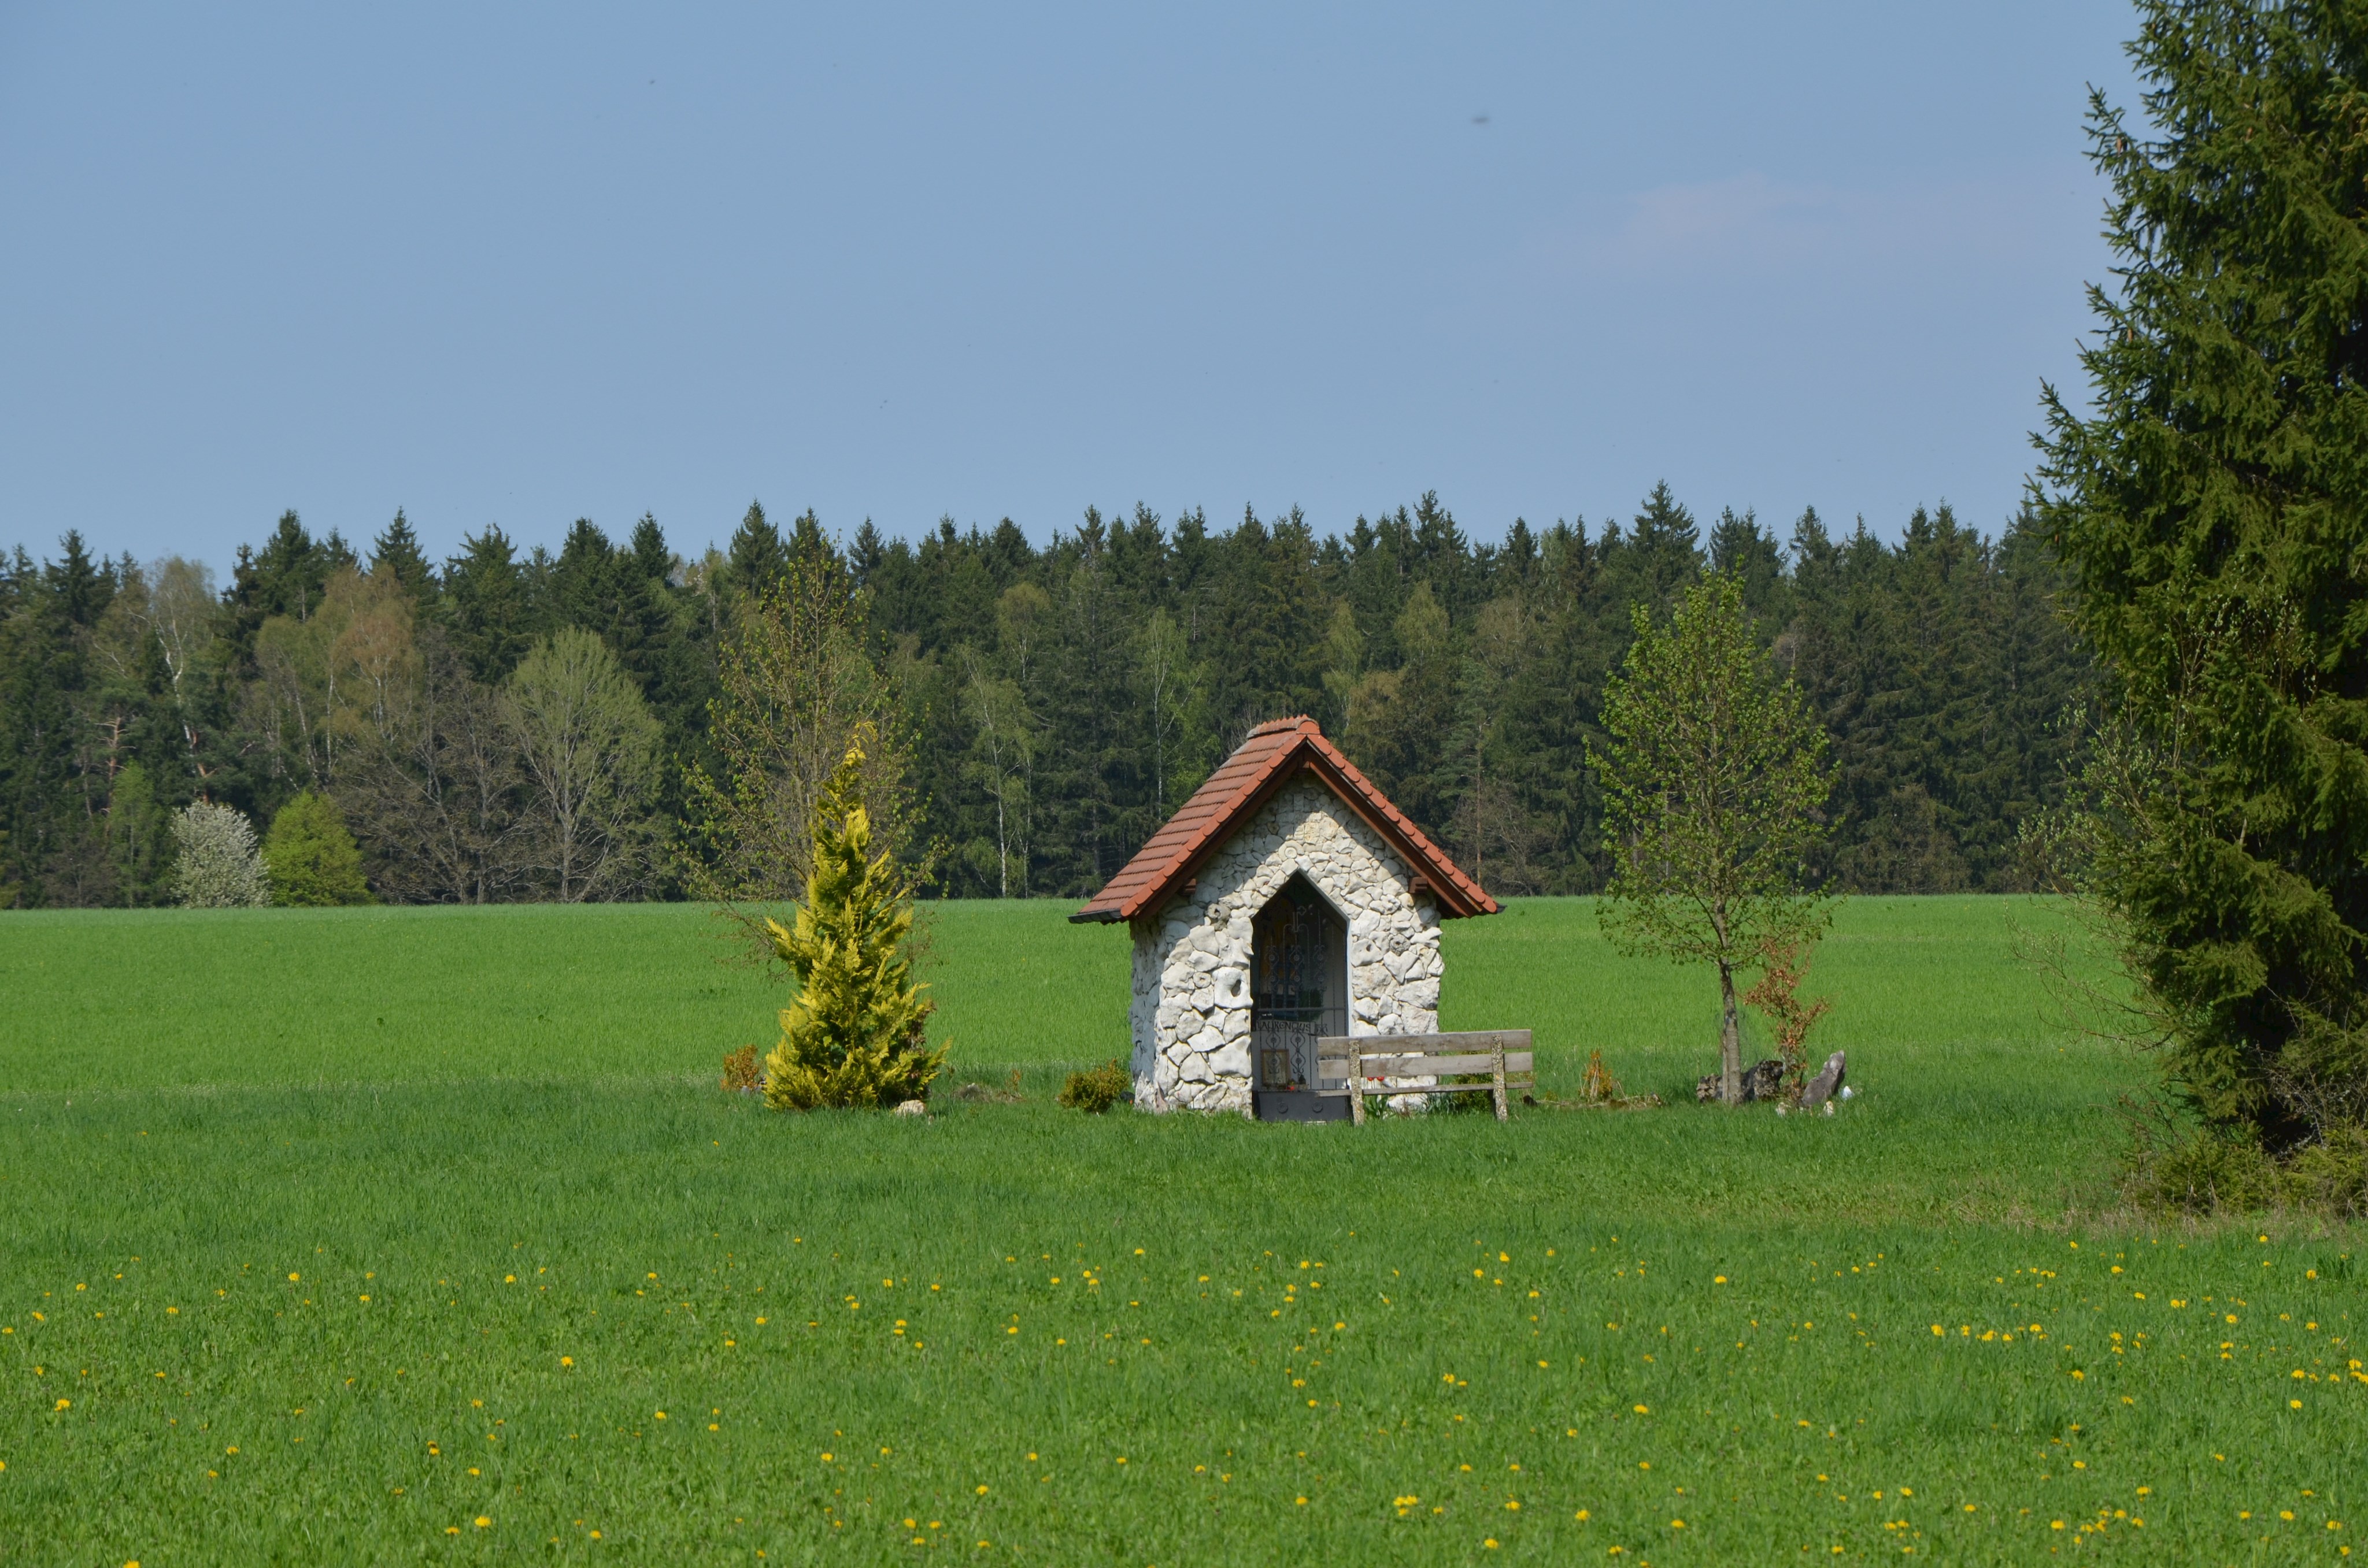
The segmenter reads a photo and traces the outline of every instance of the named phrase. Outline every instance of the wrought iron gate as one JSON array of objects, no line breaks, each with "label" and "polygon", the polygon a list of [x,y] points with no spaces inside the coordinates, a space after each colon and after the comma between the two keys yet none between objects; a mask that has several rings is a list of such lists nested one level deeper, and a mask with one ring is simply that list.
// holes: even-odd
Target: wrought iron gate
[{"label": "wrought iron gate", "polygon": [[1320,1036],[1347,1034],[1346,975],[1331,972],[1345,962],[1345,931],[1338,917],[1304,882],[1295,878],[1254,920],[1252,1045],[1258,1090],[1264,1096],[1309,1094],[1317,1087],[1316,1042]]}]

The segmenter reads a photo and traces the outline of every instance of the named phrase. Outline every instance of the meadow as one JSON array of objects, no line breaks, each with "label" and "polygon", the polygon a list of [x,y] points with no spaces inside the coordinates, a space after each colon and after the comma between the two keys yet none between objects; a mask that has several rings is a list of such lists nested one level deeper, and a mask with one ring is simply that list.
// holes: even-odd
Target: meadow
[{"label": "meadow", "polygon": [[[723,1051],[770,1037],[780,983],[733,966],[704,912],[679,907],[7,914],[0,924],[0,1562],[74,1562],[533,1561],[1269,1562],[1288,1561],[1716,1562],[1890,1558],[2289,1563],[2349,1556],[2368,1417],[2355,1233],[2294,1220],[2187,1226],[2125,1211],[2112,1187],[2122,1095],[2145,1088],[2146,1062],[2061,1029],[2021,949],[2062,920],[2045,902],[1970,898],[1853,901],[1810,979],[1837,1000],[1818,1048],[1848,1048],[1860,1095],[1832,1119],[1730,1112],[1677,1100],[1711,1064],[1715,995],[1703,976],[1611,953],[1584,901],[1533,900],[1447,929],[1446,1028],[1532,1027],[1548,1093],[1572,1085],[1589,1050],[1668,1108],[1400,1118],[1363,1129],[1063,1112],[1049,1102],[1064,1072],[1124,1051],[1124,932],[1065,925],[1065,903],[937,905],[932,976],[954,1057],[931,1119],[775,1115],[714,1086]],[[950,1089],[1018,1070],[1023,1103],[966,1103]]]}]

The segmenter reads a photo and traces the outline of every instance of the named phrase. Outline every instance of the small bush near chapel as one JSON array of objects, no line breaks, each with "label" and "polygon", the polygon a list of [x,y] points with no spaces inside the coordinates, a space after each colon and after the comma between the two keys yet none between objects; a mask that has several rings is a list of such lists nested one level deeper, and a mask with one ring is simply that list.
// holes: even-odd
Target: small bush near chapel
[{"label": "small bush near chapel", "polygon": [[1104,1065],[1070,1074],[1056,1101],[1062,1107],[1100,1115],[1132,1096],[1133,1083],[1131,1074],[1115,1057]]},{"label": "small bush near chapel", "polygon": [[725,1055],[723,1062],[723,1072],[721,1078],[721,1087],[729,1092],[756,1093],[762,1089],[763,1079],[758,1062],[758,1051],[755,1044],[747,1044]]}]

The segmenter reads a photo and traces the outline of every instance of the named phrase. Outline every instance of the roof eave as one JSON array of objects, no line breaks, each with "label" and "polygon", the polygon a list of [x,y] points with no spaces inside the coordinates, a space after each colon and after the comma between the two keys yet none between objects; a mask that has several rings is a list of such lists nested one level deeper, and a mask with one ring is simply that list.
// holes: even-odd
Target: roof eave
[{"label": "roof eave", "polygon": [[[1407,865],[1411,873],[1425,879],[1431,895],[1440,906],[1441,918],[1473,917],[1500,912],[1497,903],[1474,883],[1478,898],[1476,903],[1459,882],[1450,878],[1429,876],[1421,853],[1396,825],[1368,808],[1361,790],[1350,784],[1323,747],[1305,745],[1300,767],[1325,771],[1336,796],[1348,804]],[[1440,863],[1452,866],[1442,850],[1437,853]]]}]

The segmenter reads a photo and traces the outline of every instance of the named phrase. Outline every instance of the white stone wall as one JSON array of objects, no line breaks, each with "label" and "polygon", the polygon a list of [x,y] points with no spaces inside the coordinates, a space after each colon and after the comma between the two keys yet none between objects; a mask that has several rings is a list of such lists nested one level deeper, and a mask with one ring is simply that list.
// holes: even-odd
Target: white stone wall
[{"label": "white stone wall", "polygon": [[1197,889],[1135,926],[1131,1015],[1136,1101],[1143,1108],[1249,1112],[1253,1067],[1249,1048],[1252,920],[1294,872],[1304,873],[1346,922],[1351,1035],[1435,1032],[1441,966],[1436,906],[1409,892],[1410,870],[1372,829],[1327,788],[1304,773],[1287,785],[1197,872]]}]

